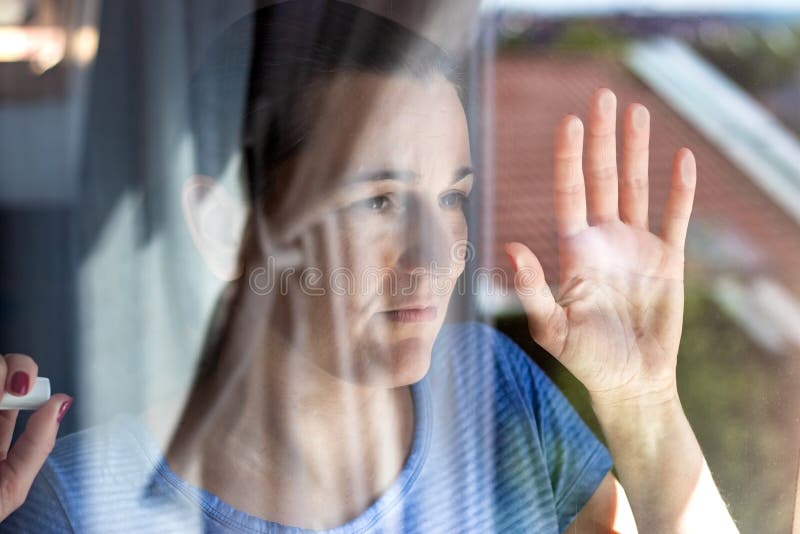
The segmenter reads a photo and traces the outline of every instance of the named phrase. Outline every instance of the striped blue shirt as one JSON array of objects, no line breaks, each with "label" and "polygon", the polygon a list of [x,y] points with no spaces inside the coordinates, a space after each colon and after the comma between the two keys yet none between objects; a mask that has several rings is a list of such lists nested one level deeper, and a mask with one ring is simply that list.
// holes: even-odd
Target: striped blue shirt
[{"label": "striped blue shirt", "polygon": [[[554,533],[563,531],[588,500],[611,467],[611,457],[548,378],[516,344],[495,329],[477,322],[443,326],[434,346],[431,368],[424,379],[412,386],[415,412],[415,428],[411,452],[399,476],[385,493],[356,518],[328,533],[384,532],[523,532]],[[136,417],[119,416],[107,424],[61,438],[37,478],[25,504],[0,525],[0,532],[24,533],[205,532],[237,532],[260,533],[309,531],[268,521],[237,510],[207,491],[187,483],[170,470],[153,438]]]}]

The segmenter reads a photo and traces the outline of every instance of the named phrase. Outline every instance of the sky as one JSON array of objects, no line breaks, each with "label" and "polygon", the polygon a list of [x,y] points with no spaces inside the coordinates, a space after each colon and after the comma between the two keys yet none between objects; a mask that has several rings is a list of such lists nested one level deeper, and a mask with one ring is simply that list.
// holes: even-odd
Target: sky
[{"label": "sky", "polygon": [[766,14],[790,12],[800,14],[800,0],[760,0],[756,2],[752,0],[483,0],[483,8],[488,9],[496,7],[503,7],[521,9],[543,13],[603,13],[611,11],[630,10],[642,11],[643,10],[667,13],[682,12],[735,12],[762,13]]}]

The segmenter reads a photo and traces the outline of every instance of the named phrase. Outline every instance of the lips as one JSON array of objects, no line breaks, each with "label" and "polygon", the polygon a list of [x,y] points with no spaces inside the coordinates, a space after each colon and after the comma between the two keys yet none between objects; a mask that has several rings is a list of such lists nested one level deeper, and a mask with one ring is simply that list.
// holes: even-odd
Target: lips
[{"label": "lips", "polygon": [[437,316],[437,306],[410,306],[391,310],[383,312],[390,321],[401,323],[412,323],[431,322],[435,320]]}]

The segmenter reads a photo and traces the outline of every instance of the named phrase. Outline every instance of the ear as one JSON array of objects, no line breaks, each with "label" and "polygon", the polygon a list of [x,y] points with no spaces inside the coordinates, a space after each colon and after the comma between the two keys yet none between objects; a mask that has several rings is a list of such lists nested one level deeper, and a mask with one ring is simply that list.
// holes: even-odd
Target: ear
[{"label": "ear", "polygon": [[205,263],[214,275],[224,281],[232,281],[242,276],[243,266],[239,265],[238,259],[247,207],[213,179],[203,175],[193,175],[185,182],[182,191],[182,207],[184,218],[193,241]]}]

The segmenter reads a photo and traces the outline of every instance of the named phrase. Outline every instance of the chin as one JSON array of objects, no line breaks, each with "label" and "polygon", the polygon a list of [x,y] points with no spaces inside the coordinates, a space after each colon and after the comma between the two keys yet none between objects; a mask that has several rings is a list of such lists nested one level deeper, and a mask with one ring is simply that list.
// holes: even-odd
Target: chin
[{"label": "chin", "polygon": [[430,369],[432,342],[426,339],[414,338],[407,338],[394,344],[390,350],[390,369],[387,370],[394,387],[406,386],[421,381]]},{"label": "chin", "polygon": [[426,336],[413,336],[386,343],[382,343],[380,347],[366,352],[368,360],[366,361],[360,382],[375,387],[393,388],[411,385],[423,379],[430,367],[433,339]]}]

